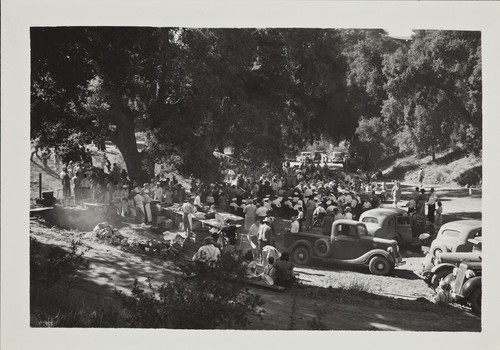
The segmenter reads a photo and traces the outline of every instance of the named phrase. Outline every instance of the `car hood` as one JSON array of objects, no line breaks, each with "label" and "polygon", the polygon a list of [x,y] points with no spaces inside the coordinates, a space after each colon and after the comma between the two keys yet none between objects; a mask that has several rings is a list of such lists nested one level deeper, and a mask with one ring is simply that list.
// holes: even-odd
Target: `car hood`
[{"label": "car hood", "polygon": [[440,254],[439,255],[439,259],[441,263],[454,263],[452,264],[458,263],[462,261],[473,262],[481,262],[481,256],[482,256],[481,252],[444,252]]},{"label": "car hood", "polygon": [[381,245],[389,247],[390,246],[395,242],[394,240],[381,238],[369,236],[368,236],[363,237],[363,238],[371,240],[372,242],[378,244],[376,245]]}]

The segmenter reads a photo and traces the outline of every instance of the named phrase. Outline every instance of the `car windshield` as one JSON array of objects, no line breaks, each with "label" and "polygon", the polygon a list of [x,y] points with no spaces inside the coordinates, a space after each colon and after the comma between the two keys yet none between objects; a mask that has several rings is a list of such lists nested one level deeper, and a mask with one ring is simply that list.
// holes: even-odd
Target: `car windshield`
[{"label": "car windshield", "polygon": [[359,225],[357,226],[358,230],[358,235],[361,236],[359,237],[364,236],[368,234],[366,227],[363,225]]},{"label": "car windshield", "polygon": [[376,218],[372,217],[366,217],[362,219],[362,222],[367,223],[373,223],[378,224],[378,220]]}]

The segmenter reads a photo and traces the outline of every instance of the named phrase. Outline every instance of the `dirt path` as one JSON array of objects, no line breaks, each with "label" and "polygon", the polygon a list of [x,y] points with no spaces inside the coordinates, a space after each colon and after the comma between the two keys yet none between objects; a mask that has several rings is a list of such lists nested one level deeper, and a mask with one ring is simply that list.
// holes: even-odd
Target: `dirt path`
[{"label": "dirt path", "polygon": [[[276,292],[258,288],[251,288],[252,291],[261,295],[265,302],[264,308],[266,312],[261,320],[253,318],[249,329],[319,329],[342,330],[364,330],[475,331],[480,331],[481,327],[480,319],[466,311],[450,307],[441,307],[424,300],[415,301],[391,298],[374,294],[354,292],[341,292],[337,289],[309,286],[301,288],[293,288],[283,292]],[[82,278],[74,287],[74,292],[91,305],[105,306],[116,302],[112,291],[116,289],[129,293],[136,277],[145,287],[147,277],[153,277],[153,286],[183,276],[172,262],[150,257],[137,253],[126,252],[117,247],[104,244],[84,238],[85,233],[76,231],[47,229],[35,221],[32,221],[31,235],[44,244],[69,247],[72,240],[80,240],[88,250],[85,254],[90,263],[89,268],[83,272]],[[337,278],[340,286],[349,287],[349,280],[363,278],[366,284],[385,286],[384,293],[400,290],[401,286],[409,281],[399,276],[372,276],[363,271],[326,271],[315,269],[298,269],[301,278],[321,275],[328,280]],[[422,282],[415,279],[414,283]],[[331,278],[327,275],[337,276]]]}]

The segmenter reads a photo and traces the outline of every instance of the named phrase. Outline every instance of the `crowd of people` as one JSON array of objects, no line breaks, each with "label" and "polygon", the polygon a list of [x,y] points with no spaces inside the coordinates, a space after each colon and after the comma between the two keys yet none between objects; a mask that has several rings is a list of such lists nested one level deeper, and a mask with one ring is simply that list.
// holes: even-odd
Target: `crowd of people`
[{"label": "crowd of people", "polygon": [[[334,170],[312,163],[292,167],[285,163],[280,172],[261,176],[257,178],[230,170],[226,171],[224,180],[214,183],[204,183],[192,177],[188,179],[189,185],[183,186],[175,177],[168,174],[159,174],[149,182],[140,185],[130,180],[126,171],[104,157],[100,168],[87,161],[63,163],[60,175],[63,187],[63,205],[77,204],[91,200],[95,203],[101,203],[107,208],[137,223],[154,223],[155,211],[151,204],[156,201],[165,206],[180,204],[183,217],[183,225],[187,233],[191,232],[193,214],[197,211],[203,211],[209,219],[218,211],[229,212],[245,219],[239,242],[246,240],[247,246],[253,246],[252,255],[254,259],[262,259],[262,252],[266,246],[276,247],[276,218],[284,219],[290,222],[289,230],[293,233],[305,232],[317,229],[324,235],[329,235],[334,221],[341,219],[356,219],[365,211],[380,206],[380,200],[388,191],[385,183],[375,182],[374,178],[360,172],[346,173],[341,170]],[[426,204],[428,209],[428,220],[439,224],[442,219],[442,203],[438,201],[433,188],[427,196],[425,190],[417,187],[411,195],[407,205],[409,213],[417,212],[424,215]],[[398,206],[401,199],[401,185],[395,180],[391,190],[394,206]],[[210,247],[205,249],[210,259],[219,255]],[[217,236],[221,233],[214,231],[212,236],[217,246]],[[204,253],[200,251],[200,260]]]}]

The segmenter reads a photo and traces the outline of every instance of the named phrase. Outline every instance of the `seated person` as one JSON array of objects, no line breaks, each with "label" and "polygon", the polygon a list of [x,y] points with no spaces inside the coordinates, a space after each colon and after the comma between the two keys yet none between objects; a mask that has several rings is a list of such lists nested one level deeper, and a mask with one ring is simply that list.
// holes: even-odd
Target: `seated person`
[{"label": "seated person", "polygon": [[279,259],[275,264],[276,272],[275,284],[286,287],[290,287],[294,283],[295,279],[293,272],[294,266],[289,260],[289,254],[284,251]]},{"label": "seated person", "polygon": [[219,259],[221,254],[219,249],[213,245],[213,239],[210,235],[204,238],[204,244],[193,256],[192,260],[195,262],[200,262],[208,264],[213,264]]},{"label": "seated person", "polygon": [[274,282],[276,275],[276,269],[274,264],[275,260],[275,258],[271,256],[269,257],[268,258],[268,263],[263,272],[266,276],[267,274]]}]

